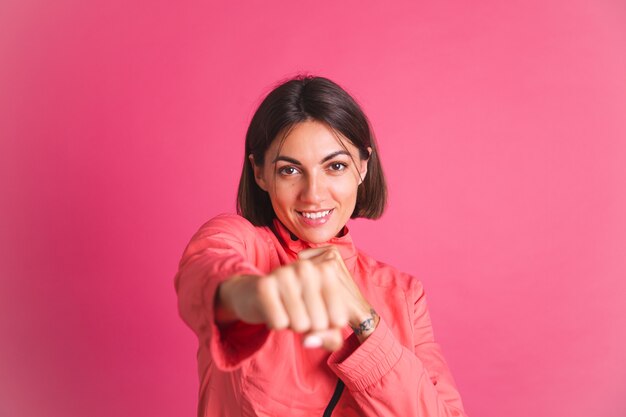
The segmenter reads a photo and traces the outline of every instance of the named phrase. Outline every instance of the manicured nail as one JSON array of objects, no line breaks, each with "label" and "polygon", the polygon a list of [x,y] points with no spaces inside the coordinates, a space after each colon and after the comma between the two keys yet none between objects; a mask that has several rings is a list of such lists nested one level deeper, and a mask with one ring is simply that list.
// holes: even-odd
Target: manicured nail
[{"label": "manicured nail", "polygon": [[321,337],[314,335],[310,335],[305,338],[303,342],[304,347],[309,348],[318,348],[322,346],[323,342]]}]

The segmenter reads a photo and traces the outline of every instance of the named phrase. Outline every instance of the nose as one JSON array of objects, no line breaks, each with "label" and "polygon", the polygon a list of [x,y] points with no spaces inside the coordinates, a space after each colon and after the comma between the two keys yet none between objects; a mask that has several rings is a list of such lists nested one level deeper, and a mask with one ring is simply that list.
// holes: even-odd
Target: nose
[{"label": "nose", "polygon": [[306,203],[315,204],[323,201],[326,187],[324,179],[319,176],[315,175],[308,175],[303,180],[303,185],[300,193],[300,197],[301,201]]}]

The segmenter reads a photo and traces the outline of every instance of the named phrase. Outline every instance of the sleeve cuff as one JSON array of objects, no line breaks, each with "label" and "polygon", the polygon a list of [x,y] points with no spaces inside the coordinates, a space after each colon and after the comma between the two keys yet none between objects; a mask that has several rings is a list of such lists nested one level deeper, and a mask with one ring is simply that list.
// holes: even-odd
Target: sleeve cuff
[{"label": "sleeve cuff", "polygon": [[339,351],[332,353],[328,360],[328,365],[350,390],[356,390],[361,391],[381,380],[397,363],[402,355],[402,346],[395,338],[388,326],[381,317],[376,330],[360,345],[355,335],[350,336]]},{"label": "sleeve cuff", "polygon": [[270,333],[265,325],[252,325],[239,321],[222,326],[218,325],[215,321],[214,312],[214,301],[218,286],[230,276],[239,275],[261,275],[261,272],[254,268],[243,268],[220,274],[220,279],[212,279],[208,281],[204,291],[204,299],[207,323],[210,328],[208,338],[204,343],[208,343],[211,355],[217,368],[224,371],[228,371],[238,368],[244,360],[250,357],[264,345]]}]

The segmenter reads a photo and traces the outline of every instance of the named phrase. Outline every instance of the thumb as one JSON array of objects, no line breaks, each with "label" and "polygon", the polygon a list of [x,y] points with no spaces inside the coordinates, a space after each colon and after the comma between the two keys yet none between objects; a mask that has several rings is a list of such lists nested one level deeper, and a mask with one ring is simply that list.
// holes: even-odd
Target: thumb
[{"label": "thumb", "polygon": [[324,253],[328,250],[329,246],[324,246],[326,247],[311,248],[305,249],[301,251],[298,253],[298,257],[300,260],[311,259],[316,257]]},{"label": "thumb", "polygon": [[343,344],[343,338],[340,329],[336,328],[313,332],[306,335],[303,342],[304,347],[312,349],[313,348],[323,348],[330,351],[337,351]]}]

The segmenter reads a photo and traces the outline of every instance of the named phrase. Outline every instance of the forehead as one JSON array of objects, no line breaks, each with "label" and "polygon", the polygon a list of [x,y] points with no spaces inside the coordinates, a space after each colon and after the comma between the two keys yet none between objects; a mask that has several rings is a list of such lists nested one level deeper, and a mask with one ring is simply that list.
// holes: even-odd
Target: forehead
[{"label": "forehead", "polygon": [[331,153],[342,150],[346,150],[354,155],[358,155],[358,149],[345,137],[337,132],[332,130],[326,124],[316,121],[306,121],[297,124],[283,134],[278,135],[268,150],[269,154],[275,156],[289,156],[297,159],[309,157],[312,158],[323,157]]}]

